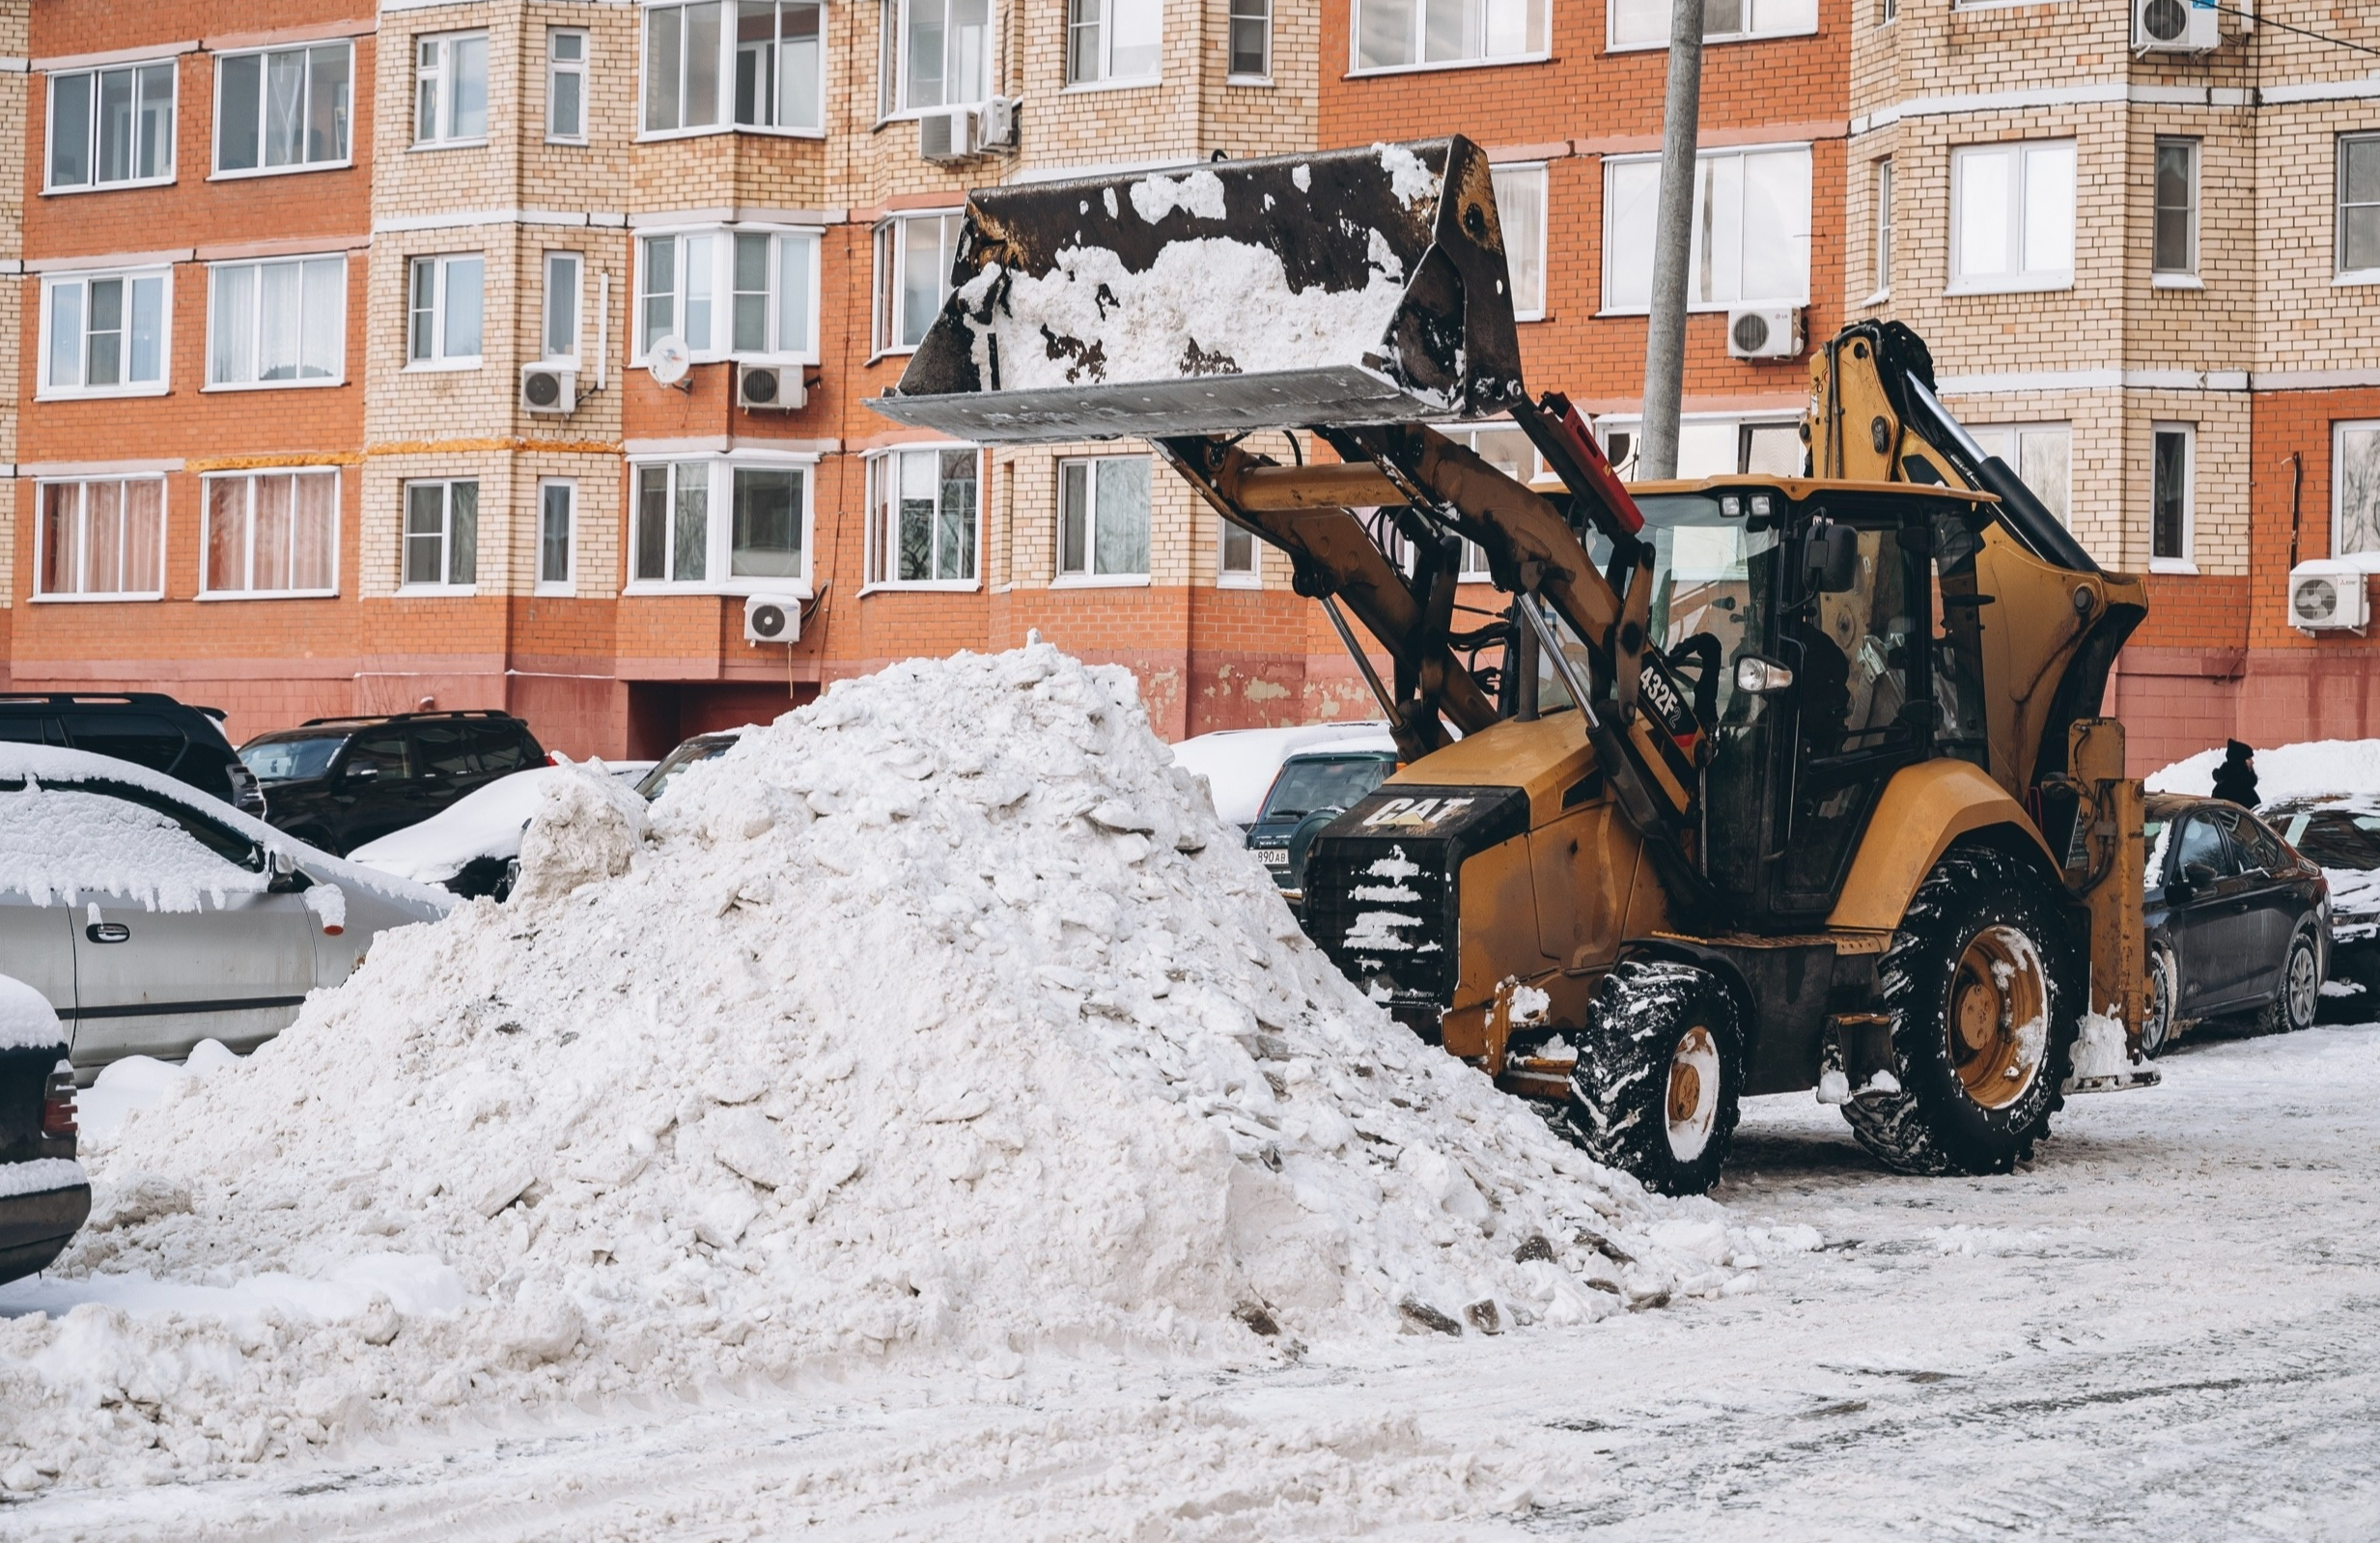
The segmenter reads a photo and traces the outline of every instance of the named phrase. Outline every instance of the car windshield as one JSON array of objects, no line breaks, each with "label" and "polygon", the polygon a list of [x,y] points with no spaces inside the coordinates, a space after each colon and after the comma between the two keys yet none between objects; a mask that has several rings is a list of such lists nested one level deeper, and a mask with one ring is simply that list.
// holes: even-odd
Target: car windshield
[{"label": "car windshield", "polygon": [[637,785],[636,791],[649,801],[658,800],[667,788],[687,767],[721,755],[737,742],[733,736],[690,740],[680,744],[649,772]]},{"label": "car windshield", "polygon": [[1266,822],[1301,819],[1316,809],[1345,809],[1377,788],[1392,768],[1385,758],[1368,755],[1346,758],[1293,759],[1284,765],[1272,789],[1259,821]]},{"label": "car windshield", "polygon": [[324,775],[348,736],[342,733],[256,740],[243,746],[238,753],[260,782],[269,783]]},{"label": "car windshield", "polygon": [[2326,868],[2368,871],[2380,868],[2380,814],[2338,809],[2301,811],[2284,817],[2282,836],[2308,858]]}]

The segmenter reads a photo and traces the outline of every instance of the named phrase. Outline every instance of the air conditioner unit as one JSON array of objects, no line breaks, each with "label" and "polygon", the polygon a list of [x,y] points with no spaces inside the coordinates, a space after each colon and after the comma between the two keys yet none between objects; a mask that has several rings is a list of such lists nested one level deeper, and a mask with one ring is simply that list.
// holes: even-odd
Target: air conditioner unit
[{"label": "air conditioner unit", "polygon": [[575,387],[576,373],[574,367],[540,363],[522,366],[519,392],[519,407],[529,413],[562,415],[574,412],[577,403]]},{"label": "air conditioner unit", "polygon": [[1804,349],[1802,311],[1799,307],[1779,306],[1730,310],[1727,314],[1727,341],[1729,355],[1746,359],[1791,358],[1800,355]]},{"label": "air conditioner unit", "polygon": [[918,118],[918,152],[922,158],[932,161],[946,161],[967,158],[980,153],[978,117],[974,108],[963,107],[938,111]]},{"label": "air conditioner unit", "polygon": [[796,598],[787,596],[754,595],[745,599],[743,616],[743,637],[748,644],[798,642],[800,633],[800,602]]},{"label": "air conditioner unit", "polygon": [[798,410],[806,406],[806,389],[801,366],[798,365],[769,365],[745,363],[739,365],[737,377],[737,404],[739,407],[758,411]]},{"label": "air conditioner unit", "polygon": [[2289,625],[2310,633],[2326,630],[2351,630],[2362,633],[2369,620],[2367,575],[2354,563],[2331,559],[2304,561],[2291,570],[2289,581]]},{"label": "air conditioner unit", "polygon": [[985,104],[980,113],[980,142],[984,149],[1013,150],[1019,147],[1020,137],[1021,101],[1017,98],[994,98]]},{"label": "air conditioner unit", "polygon": [[2202,52],[2219,47],[2221,41],[2218,25],[2219,13],[2212,7],[2195,4],[2192,0],[2133,0],[2133,47],[2140,50]]}]

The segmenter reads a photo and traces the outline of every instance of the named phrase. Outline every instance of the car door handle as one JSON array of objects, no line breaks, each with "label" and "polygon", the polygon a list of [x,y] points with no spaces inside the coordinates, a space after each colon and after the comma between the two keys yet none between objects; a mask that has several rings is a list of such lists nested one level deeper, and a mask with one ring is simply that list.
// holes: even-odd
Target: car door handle
[{"label": "car door handle", "polygon": [[97,921],[89,923],[86,928],[86,937],[95,943],[110,944],[127,941],[131,936],[130,929],[124,923]]}]

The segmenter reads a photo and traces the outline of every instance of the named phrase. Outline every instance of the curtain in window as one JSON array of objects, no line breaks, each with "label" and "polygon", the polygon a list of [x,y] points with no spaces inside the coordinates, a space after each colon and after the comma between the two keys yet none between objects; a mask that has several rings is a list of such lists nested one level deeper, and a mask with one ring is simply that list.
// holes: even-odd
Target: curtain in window
[{"label": "curtain in window", "polygon": [[213,296],[209,379],[215,383],[246,381],[258,379],[254,345],[257,324],[254,268],[245,266],[214,268],[212,275]]},{"label": "curtain in window", "polygon": [[295,474],[289,580],[290,588],[301,590],[328,590],[336,587],[336,534],[338,475],[334,472]]},{"label": "curtain in window", "polygon": [[124,505],[124,484],[110,481],[85,484],[83,590],[93,593],[110,593],[122,590]]},{"label": "curtain in window", "polygon": [[457,585],[471,585],[476,579],[476,525],[477,483],[471,481],[450,483],[450,516],[447,582]]},{"label": "curtain in window", "polygon": [[258,308],[261,330],[257,379],[271,381],[294,379],[299,372],[300,338],[303,320],[301,305],[302,272],[296,264],[267,264],[258,269],[261,291]]},{"label": "curtain in window", "polygon": [[292,544],[293,495],[292,478],[285,475],[265,475],[255,478],[251,587],[259,590],[277,591],[291,588],[289,560]]},{"label": "curtain in window", "polygon": [[[248,513],[252,479],[241,477],[221,477],[206,481],[207,512],[206,588],[211,592],[235,592],[249,588],[246,564]],[[417,499],[421,490],[415,489],[411,495]]]},{"label": "curtain in window", "polygon": [[1119,457],[1095,462],[1095,504],[1097,532],[1094,551],[1096,572],[1105,575],[1139,575],[1148,572],[1149,543],[1149,461],[1141,457]]},{"label": "curtain in window", "polygon": [[126,592],[148,593],[162,591],[162,532],[164,486],[162,480],[143,479],[126,484],[123,548],[124,564],[122,582]]}]

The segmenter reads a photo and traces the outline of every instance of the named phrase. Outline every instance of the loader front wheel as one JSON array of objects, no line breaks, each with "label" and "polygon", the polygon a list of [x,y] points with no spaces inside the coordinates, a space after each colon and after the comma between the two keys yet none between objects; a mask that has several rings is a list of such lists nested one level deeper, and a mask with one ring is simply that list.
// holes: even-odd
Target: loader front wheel
[{"label": "loader front wheel", "polygon": [[1743,1038],[1735,1001],[1722,982],[1702,968],[1664,960],[1638,959],[1619,963],[1598,987],[1572,1080],[1564,1120],[1569,1136],[1598,1161],[1629,1173],[1656,1192],[1674,1196],[1707,1192],[1722,1170],[1736,1125],[1744,1073]]},{"label": "loader front wheel", "polygon": [[1892,1016],[1897,1088],[1869,1085],[1841,1108],[1859,1141],[1886,1165],[1907,1174],[2001,1173],[2029,1159],[2062,1101],[2083,994],[2064,941],[2068,929],[2042,882],[2022,862],[1987,849],[1967,849],[1946,855],[1916,893],[1878,970],[1884,1003]]}]

